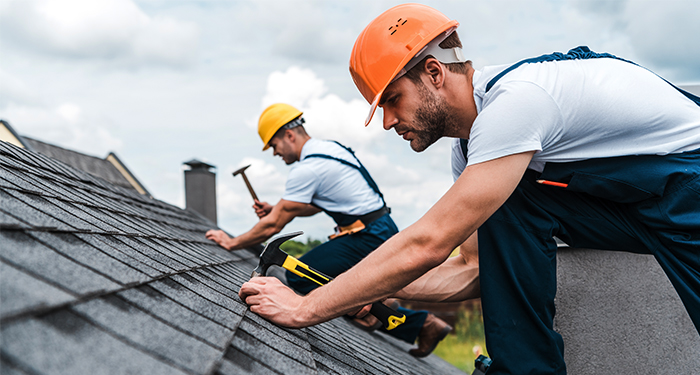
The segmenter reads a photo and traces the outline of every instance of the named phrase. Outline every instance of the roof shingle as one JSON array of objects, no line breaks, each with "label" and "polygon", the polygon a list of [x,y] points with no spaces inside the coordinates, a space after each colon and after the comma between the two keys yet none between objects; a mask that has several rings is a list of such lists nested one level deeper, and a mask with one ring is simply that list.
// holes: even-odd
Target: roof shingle
[{"label": "roof shingle", "polygon": [[0,362],[2,373],[35,374],[242,374],[463,374],[434,355],[418,360],[407,353],[408,345],[383,334],[362,332],[341,318],[300,330],[279,327],[250,312],[236,293],[256,265],[260,248],[227,252],[204,237],[204,231],[216,226],[200,215],[139,194],[133,190],[117,186],[43,155],[0,141]]}]

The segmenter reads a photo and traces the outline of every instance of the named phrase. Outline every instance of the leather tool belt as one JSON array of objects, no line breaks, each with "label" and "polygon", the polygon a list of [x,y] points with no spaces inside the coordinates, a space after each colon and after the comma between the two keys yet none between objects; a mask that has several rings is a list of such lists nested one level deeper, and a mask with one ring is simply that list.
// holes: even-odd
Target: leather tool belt
[{"label": "leather tool belt", "polygon": [[335,238],[350,234],[353,234],[365,229],[366,225],[370,224],[371,222],[375,221],[386,214],[391,212],[391,208],[385,206],[380,209],[361,216],[360,216],[358,220],[347,226],[336,226],[334,229],[335,233],[329,236],[331,240]]}]

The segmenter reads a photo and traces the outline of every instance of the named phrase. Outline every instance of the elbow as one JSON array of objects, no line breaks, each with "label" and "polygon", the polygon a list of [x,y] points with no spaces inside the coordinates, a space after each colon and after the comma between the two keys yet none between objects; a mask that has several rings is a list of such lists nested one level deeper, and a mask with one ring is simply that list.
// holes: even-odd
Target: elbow
[{"label": "elbow", "polygon": [[426,233],[425,235],[414,237],[412,246],[414,250],[412,255],[422,272],[426,272],[431,269],[436,267],[443,263],[447,260],[454,249],[452,245],[442,240],[437,236],[431,233]]},{"label": "elbow", "polygon": [[262,231],[265,237],[265,238],[269,238],[279,233],[284,227],[283,225],[279,225],[276,223],[266,223],[268,224],[264,226]]}]

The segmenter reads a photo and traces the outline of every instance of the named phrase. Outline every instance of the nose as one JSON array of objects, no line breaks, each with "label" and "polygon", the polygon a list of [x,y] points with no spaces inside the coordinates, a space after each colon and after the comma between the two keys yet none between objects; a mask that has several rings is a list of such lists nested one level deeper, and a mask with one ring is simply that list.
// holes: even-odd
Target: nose
[{"label": "nose", "polygon": [[389,130],[398,124],[398,119],[392,111],[385,108],[383,108],[383,128],[388,131]]}]

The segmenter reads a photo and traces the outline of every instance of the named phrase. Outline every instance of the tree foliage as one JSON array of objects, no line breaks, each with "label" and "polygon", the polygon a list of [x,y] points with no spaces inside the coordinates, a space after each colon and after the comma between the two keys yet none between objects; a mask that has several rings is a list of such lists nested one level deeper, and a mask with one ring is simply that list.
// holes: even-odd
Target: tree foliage
[{"label": "tree foliage", "polygon": [[290,240],[282,244],[280,248],[290,255],[299,258],[307,252],[319,245],[322,244],[322,241],[315,239],[308,238],[305,243],[298,241]]}]

